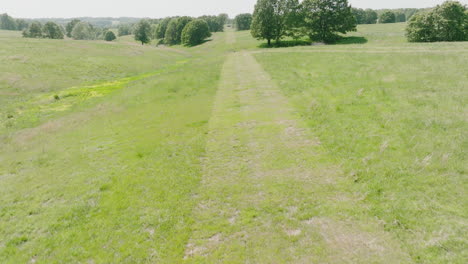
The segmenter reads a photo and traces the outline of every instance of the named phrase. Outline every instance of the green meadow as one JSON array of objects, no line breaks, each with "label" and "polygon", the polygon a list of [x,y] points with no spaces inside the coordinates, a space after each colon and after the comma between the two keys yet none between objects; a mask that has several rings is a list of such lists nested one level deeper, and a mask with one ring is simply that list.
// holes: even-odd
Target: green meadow
[{"label": "green meadow", "polygon": [[468,216],[467,177],[468,46],[466,42],[418,44],[407,42],[404,36],[405,24],[363,25],[336,44],[265,48],[263,43],[252,38],[249,31],[215,33],[209,41],[197,47],[140,45],[129,36],[115,42],[32,39],[22,38],[19,32],[0,31],[0,263],[464,263],[468,257],[467,220]]}]

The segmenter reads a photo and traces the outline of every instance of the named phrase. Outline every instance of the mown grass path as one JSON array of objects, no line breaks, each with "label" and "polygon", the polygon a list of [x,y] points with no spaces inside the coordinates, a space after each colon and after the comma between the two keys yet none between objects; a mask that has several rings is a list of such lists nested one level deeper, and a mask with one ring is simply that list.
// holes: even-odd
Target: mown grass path
[{"label": "mown grass path", "polygon": [[318,165],[321,149],[319,141],[314,137],[275,84],[250,53],[242,51],[229,54],[222,70],[221,80],[215,101],[211,118],[202,185],[196,198],[200,202],[194,210],[195,220],[185,254],[185,260],[202,263],[212,262],[259,263],[370,262],[408,262],[408,256],[392,238],[376,223],[371,220],[355,221],[349,218],[346,210],[359,210],[356,198],[339,188],[340,169],[332,165]]}]

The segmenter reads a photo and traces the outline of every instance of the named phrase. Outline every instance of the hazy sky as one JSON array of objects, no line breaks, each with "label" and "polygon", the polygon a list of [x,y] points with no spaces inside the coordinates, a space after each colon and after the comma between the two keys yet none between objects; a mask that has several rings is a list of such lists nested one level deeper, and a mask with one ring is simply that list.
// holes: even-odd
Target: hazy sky
[{"label": "hazy sky", "polygon": [[[241,13],[252,12],[256,0],[1,0],[0,7],[0,14],[5,12],[15,17],[30,18],[59,17],[67,18],[84,16],[99,17],[109,16],[114,17],[128,16],[129,17],[149,17],[156,18],[168,16],[182,15],[199,16],[205,14],[212,14],[227,13],[231,16]],[[383,8],[418,7],[430,7],[441,3],[445,0],[348,0],[355,7],[378,9]],[[468,4],[468,0],[460,0],[463,4]]]}]

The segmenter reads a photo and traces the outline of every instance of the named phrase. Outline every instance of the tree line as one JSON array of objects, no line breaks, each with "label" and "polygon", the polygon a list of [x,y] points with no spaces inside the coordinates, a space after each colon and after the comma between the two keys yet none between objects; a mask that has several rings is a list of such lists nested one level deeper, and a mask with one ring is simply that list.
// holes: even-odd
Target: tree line
[{"label": "tree line", "polygon": [[[365,9],[355,8],[351,8],[352,13],[354,16],[357,24],[365,24],[388,23],[394,23],[405,22],[412,16],[416,13],[425,9],[408,8],[404,9],[382,10]],[[250,30],[252,22],[252,14],[247,13],[245,14],[240,14],[234,18],[234,25],[237,30]]]},{"label": "tree line", "polygon": [[0,29],[5,30],[16,30],[20,31],[28,27],[29,23],[26,20],[22,19],[16,19],[12,17],[5,13],[0,15]]},{"label": "tree line", "polygon": [[60,39],[64,39],[65,36],[77,40],[101,40],[112,41],[116,39],[114,32],[109,29],[96,27],[89,23],[81,21],[77,19],[73,19],[73,20],[67,23],[64,27],[54,22],[50,21],[43,24],[41,22],[35,21],[29,24],[29,26],[23,30],[23,37],[30,38],[39,38]]},{"label": "tree line", "polygon": [[220,32],[224,31],[224,27],[229,18],[227,14],[221,14],[217,16],[203,16],[196,18],[187,16],[179,17],[170,17],[162,19],[145,19],[134,25],[123,25],[119,26],[118,31],[119,36],[133,34],[136,40],[144,44],[149,43],[153,40],[157,40],[159,44],[174,45],[182,44],[188,46],[192,46],[200,44],[214,32]]},{"label": "tree line", "polygon": [[[227,14],[221,14],[217,16],[204,16],[196,18],[186,16],[182,17],[171,17],[160,19],[143,19],[135,24],[122,24],[118,26],[117,31],[118,36],[134,35],[135,39],[143,44],[149,43],[153,40],[158,40],[159,43],[170,45],[183,44],[189,46],[197,45],[203,42],[206,38],[210,37],[212,32],[221,32],[229,18]],[[117,38],[114,32],[107,28],[97,27],[90,23],[77,19],[73,19],[63,26],[51,21],[49,21],[44,24],[38,21],[33,21],[25,26],[23,30],[23,36],[29,38],[39,38],[64,39],[65,36],[77,40],[102,40],[112,41]],[[17,21],[5,14],[6,19]],[[5,25],[10,25],[8,21]],[[19,29],[15,27],[13,30]]]}]

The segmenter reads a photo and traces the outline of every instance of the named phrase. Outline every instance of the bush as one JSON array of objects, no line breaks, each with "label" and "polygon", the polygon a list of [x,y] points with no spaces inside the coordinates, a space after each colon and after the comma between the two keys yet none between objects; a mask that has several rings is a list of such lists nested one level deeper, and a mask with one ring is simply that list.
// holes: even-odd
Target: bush
[{"label": "bush", "polygon": [[396,21],[396,17],[395,13],[394,13],[390,11],[385,11],[385,12],[381,14],[379,19],[379,23],[395,23]]},{"label": "bush", "polygon": [[207,38],[211,36],[210,30],[207,22],[201,19],[197,19],[192,21],[186,25],[182,32],[182,44],[186,46],[194,46],[203,43],[203,41]]},{"label": "bush", "polygon": [[105,34],[104,39],[107,41],[112,41],[116,39],[116,38],[115,34],[111,31],[107,31]]},{"label": "bush", "polygon": [[468,15],[466,7],[457,1],[446,1],[445,3],[427,12],[414,15],[410,20],[406,29],[406,35],[409,42],[424,42],[447,41],[464,41],[468,40]]}]

